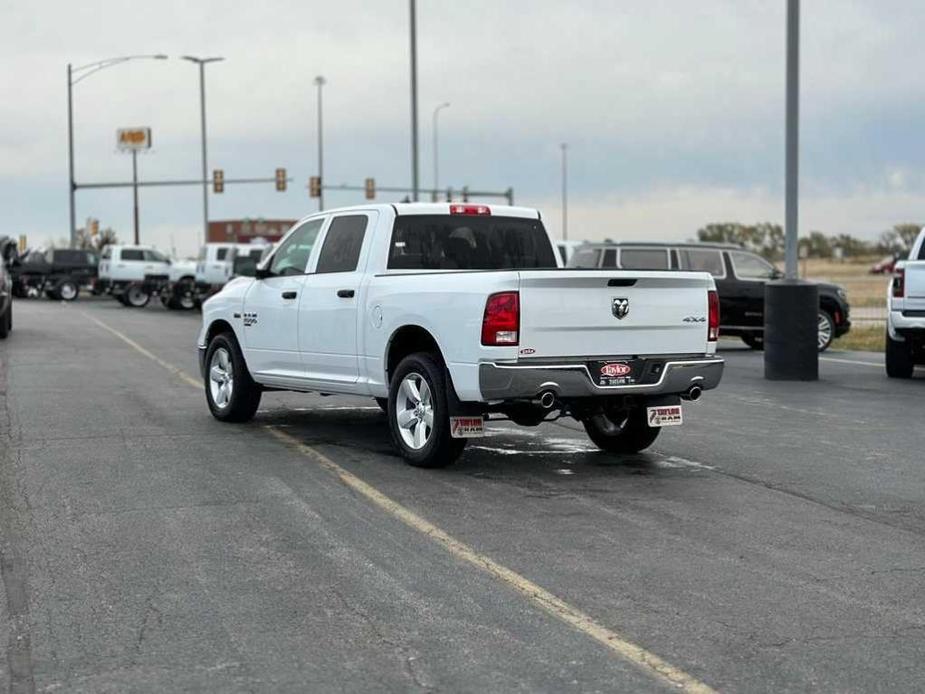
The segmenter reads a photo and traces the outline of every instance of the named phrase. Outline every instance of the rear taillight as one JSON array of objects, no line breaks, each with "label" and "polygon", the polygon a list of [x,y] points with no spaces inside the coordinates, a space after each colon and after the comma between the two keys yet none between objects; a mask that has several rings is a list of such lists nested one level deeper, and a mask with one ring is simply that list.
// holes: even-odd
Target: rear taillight
[{"label": "rear taillight", "polygon": [[492,346],[516,346],[519,342],[519,292],[503,292],[490,295],[487,300],[484,313],[481,337],[481,345]]},{"label": "rear taillight", "polygon": [[708,290],[708,341],[713,342],[718,341],[720,321],[720,308],[718,295],[715,290]]},{"label": "rear taillight", "polygon": [[489,207],[485,205],[452,204],[450,206],[450,215],[464,215],[487,216],[491,216],[491,211]]},{"label": "rear taillight", "polygon": [[903,298],[905,289],[905,272],[904,268],[899,268],[894,271],[892,283],[892,296],[895,298]]}]

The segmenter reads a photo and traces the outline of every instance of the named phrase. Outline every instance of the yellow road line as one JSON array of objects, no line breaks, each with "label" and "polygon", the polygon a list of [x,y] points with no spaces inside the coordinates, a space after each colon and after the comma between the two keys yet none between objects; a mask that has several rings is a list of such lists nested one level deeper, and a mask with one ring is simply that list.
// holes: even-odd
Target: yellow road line
[{"label": "yellow road line", "polygon": [[83,311],[82,314],[102,328],[121,340],[146,357],[173,374],[183,381],[192,386],[198,388],[204,387],[201,381],[192,377],[184,371],[161,359],[127,336],[91,315]]},{"label": "yellow road line", "polygon": [[[453,537],[438,527],[389,497],[312,447],[275,427],[267,425],[265,429],[271,434],[340,479],[342,483],[394,517],[438,544],[456,558],[466,562],[487,573],[517,591],[534,604],[603,645],[621,657],[680,690],[700,694],[711,694],[712,688],[656,655],[604,626],[585,613],[519,574]],[[84,314],[91,320],[143,355],[194,387],[201,388],[201,383],[182,370],[161,359],[125,335],[92,316]]]}]

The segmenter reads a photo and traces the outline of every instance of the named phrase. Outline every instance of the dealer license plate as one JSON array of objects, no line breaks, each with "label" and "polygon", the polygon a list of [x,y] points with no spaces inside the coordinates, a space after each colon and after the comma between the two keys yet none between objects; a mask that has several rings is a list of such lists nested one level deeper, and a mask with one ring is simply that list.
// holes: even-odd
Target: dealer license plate
[{"label": "dealer license plate", "polygon": [[484,435],[484,422],[482,417],[479,416],[475,417],[450,417],[451,438],[469,438],[480,437]]},{"label": "dealer license plate", "polygon": [[682,409],[681,405],[672,405],[670,406],[657,406],[647,407],[647,422],[649,426],[655,428],[669,426],[680,426],[683,422]]},{"label": "dealer license plate", "polygon": [[643,362],[639,360],[624,360],[620,361],[595,361],[588,364],[589,372],[593,381],[597,386],[604,387],[632,385],[637,383],[643,369]]}]

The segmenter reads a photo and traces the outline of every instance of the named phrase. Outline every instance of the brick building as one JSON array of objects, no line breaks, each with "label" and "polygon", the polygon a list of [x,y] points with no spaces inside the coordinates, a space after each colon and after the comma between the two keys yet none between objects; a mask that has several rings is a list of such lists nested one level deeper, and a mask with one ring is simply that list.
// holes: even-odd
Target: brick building
[{"label": "brick building", "polygon": [[246,218],[238,220],[217,220],[209,222],[208,233],[208,242],[232,242],[247,243],[258,238],[262,238],[270,242],[277,242],[297,220],[264,219],[252,219]]}]

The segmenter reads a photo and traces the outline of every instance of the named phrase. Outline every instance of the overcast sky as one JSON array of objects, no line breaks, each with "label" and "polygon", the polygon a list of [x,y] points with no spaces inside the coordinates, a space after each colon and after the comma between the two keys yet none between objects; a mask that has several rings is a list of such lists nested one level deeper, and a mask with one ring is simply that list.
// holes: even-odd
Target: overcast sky
[{"label": "overcast sky", "polygon": [[[441,184],[503,190],[513,185],[517,203],[541,208],[552,234],[560,234],[560,142],[569,143],[569,230],[571,238],[689,238],[708,221],[783,222],[785,0],[466,1],[418,1],[421,185],[432,183],[431,115],[436,104],[452,102],[441,114]],[[207,69],[209,168],[224,168],[226,178],[268,176],[285,166],[296,181],[282,194],[270,184],[227,186],[224,195],[210,195],[211,218],[299,217],[317,208],[304,187],[316,168],[315,75],[325,75],[325,162],[327,183],[360,184],[369,175],[382,185],[410,185],[408,4],[405,0],[265,1],[161,0],[157,2],[0,0],[0,234],[28,234],[31,243],[67,237],[66,66],[134,53],[168,53],[170,61],[133,61],[95,74],[74,87],[77,181],[131,180],[131,157],[115,150],[115,129],[140,124],[153,128],[154,149],[138,159],[143,178],[196,178],[200,168],[198,72],[181,54],[226,57]],[[813,229],[872,237],[894,223],[925,219],[925,79],[924,3],[911,0],[810,0],[803,3],[801,232]],[[142,239],[184,255],[194,253],[201,237],[201,190],[177,187],[141,190]],[[131,238],[131,191],[78,191],[78,227],[89,215]],[[327,206],[362,202],[361,193],[327,193]]]}]

